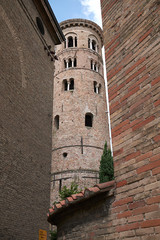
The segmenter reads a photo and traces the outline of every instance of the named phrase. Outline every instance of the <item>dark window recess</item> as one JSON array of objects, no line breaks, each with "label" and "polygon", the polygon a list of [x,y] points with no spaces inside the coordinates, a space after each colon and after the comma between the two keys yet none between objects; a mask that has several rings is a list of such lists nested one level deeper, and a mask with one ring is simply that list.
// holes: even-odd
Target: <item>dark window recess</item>
[{"label": "dark window recess", "polygon": [[67,80],[64,80],[63,83],[64,91],[67,91]]},{"label": "dark window recess", "polygon": [[64,152],[63,155],[64,158],[66,158],[68,154],[69,153]]},{"label": "dark window recess", "polygon": [[95,50],[96,50],[96,43],[93,39],[92,44],[92,49]]},{"label": "dark window recess", "polygon": [[45,33],[43,24],[40,18],[38,17],[36,17],[36,22],[39,30],[42,35],[44,35],[44,33]]},{"label": "dark window recess", "polygon": [[64,62],[64,67],[67,68],[67,63],[65,59]]},{"label": "dark window recess", "polygon": [[59,115],[56,115],[55,117],[55,121],[54,121],[56,129],[58,130],[59,128]]},{"label": "dark window recess", "polygon": [[64,46],[66,49],[66,38],[64,42]]},{"label": "dark window recess", "polygon": [[93,69],[93,61],[91,59],[91,69]]},{"label": "dark window recess", "polygon": [[71,79],[70,84],[70,90],[74,90],[74,79]]},{"label": "dark window recess", "polygon": [[68,37],[68,47],[73,47],[73,37]]},{"label": "dark window recess", "polygon": [[77,65],[77,61],[75,57],[74,62],[74,67],[78,66]]},{"label": "dark window recess", "polygon": [[96,94],[96,87],[97,83],[98,82],[94,81],[94,91]]},{"label": "dark window recess", "polygon": [[77,47],[77,37],[75,37],[75,47]]},{"label": "dark window recess", "polygon": [[93,114],[89,113],[86,113],[85,118],[85,126],[90,127],[92,127],[93,119]]},{"label": "dark window recess", "polygon": [[68,65],[69,68],[72,67],[72,60],[70,59],[69,58]]},{"label": "dark window recess", "polygon": [[90,39],[88,39],[88,48],[90,48]]}]

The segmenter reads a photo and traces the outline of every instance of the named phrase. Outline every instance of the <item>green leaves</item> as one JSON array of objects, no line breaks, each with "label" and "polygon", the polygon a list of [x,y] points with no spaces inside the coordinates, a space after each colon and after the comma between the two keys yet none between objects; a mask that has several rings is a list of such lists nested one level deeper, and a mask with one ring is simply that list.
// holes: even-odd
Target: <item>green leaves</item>
[{"label": "green leaves", "polygon": [[70,195],[75,194],[80,192],[78,189],[78,185],[74,182],[72,182],[70,188],[67,188],[65,185],[59,193],[60,199],[63,200],[67,197],[72,196]]},{"label": "green leaves", "polygon": [[101,183],[113,180],[114,178],[114,173],[113,158],[111,152],[111,150],[109,149],[107,149],[107,142],[105,142],[104,148],[100,163],[99,175],[100,183]]}]

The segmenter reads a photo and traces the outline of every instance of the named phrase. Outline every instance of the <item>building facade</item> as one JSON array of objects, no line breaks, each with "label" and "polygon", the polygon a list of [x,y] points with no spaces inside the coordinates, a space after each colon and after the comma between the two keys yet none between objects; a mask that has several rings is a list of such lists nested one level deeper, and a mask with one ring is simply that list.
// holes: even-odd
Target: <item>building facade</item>
[{"label": "building facade", "polygon": [[106,107],[105,85],[103,75],[103,66],[101,49],[103,44],[102,31],[98,25],[90,21],[81,19],[71,19],[60,23],[61,28],[65,36],[66,42],[56,47],[56,53],[58,60],[55,65],[54,89],[53,126],[52,166],[51,167],[51,201],[57,200],[59,190],[65,185],[69,186],[71,182],[76,181],[80,187],[91,186],[99,181],[99,164],[105,141],[108,140],[108,129]]},{"label": "building facade", "polygon": [[0,72],[0,100],[1,104],[0,108],[0,138],[1,182],[1,216],[0,239],[7,240],[26,240],[39,239],[39,229],[48,231],[48,224],[46,220],[46,212],[50,203],[50,175],[52,139],[52,118],[54,61],[54,54],[51,52],[55,44],[60,44],[64,38],[63,34],[49,5],[47,0],[17,0],[13,1],[7,0],[2,0],[0,3],[0,40],[1,49]]},{"label": "building facade", "polygon": [[140,1],[124,0],[101,0],[103,26],[104,42],[106,57],[106,64],[109,94],[110,112],[113,146],[113,154],[115,170],[115,178],[117,185],[115,202],[111,206],[111,216],[108,225],[112,223],[109,233],[105,233],[106,239],[127,239],[129,238],[138,240],[153,239],[160,239],[160,211],[159,207],[160,199],[160,193],[159,189],[160,183],[160,89],[160,76],[159,31],[160,11],[159,6],[160,2],[156,0],[144,0]]}]

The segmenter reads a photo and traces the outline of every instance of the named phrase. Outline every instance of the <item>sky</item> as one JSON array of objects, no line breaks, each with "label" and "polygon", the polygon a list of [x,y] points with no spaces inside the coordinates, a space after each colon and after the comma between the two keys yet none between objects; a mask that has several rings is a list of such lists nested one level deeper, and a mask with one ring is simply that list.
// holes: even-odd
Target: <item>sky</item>
[{"label": "sky", "polygon": [[101,15],[100,4],[100,0],[49,0],[49,2],[57,19],[59,23],[62,21],[69,19],[76,18],[81,18],[91,20],[95,22],[102,27]]}]

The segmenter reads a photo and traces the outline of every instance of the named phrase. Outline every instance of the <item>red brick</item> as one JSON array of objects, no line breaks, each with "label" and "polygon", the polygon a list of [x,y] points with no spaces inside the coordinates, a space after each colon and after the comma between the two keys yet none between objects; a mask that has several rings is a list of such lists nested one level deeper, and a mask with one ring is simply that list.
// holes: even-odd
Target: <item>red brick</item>
[{"label": "red brick", "polygon": [[152,32],[153,28],[150,29],[143,35],[139,38],[139,44],[141,42]]},{"label": "red brick", "polygon": [[152,161],[156,161],[160,160],[160,152],[159,154],[152,156],[150,159],[151,163]]},{"label": "red brick", "polygon": [[112,209],[113,214],[114,213],[118,213],[128,210],[128,208],[127,204],[120,206],[113,208]]},{"label": "red brick", "polygon": [[107,59],[111,56],[114,51],[114,50],[120,43],[120,41],[116,41],[118,42],[114,44],[110,50],[106,52],[106,59]]},{"label": "red brick", "polygon": [[149,94],[143,98],[138,100],[138,101],[131,105],[130,110],[134,110],[132,109],[136,108],[141,104],[142,104],[148,100],[151,99],[152,95],[150,94]]},{"label": "red brick", "polygon": [[160,203],[160,196],[156,196],[149,198],[146,200],[147,204]]},{"label": "red brick", "polygon": [[158,83],[160,82],[160,76],[158,76],[158,77],[154,79],[151,83],[152,87],[153,86]]},{"label": "red brick", "polygon": [[[129,91],[139,85],[146,80],[149,76],[149,74],[148,74],[144,76],[134,83],[133,82],[132,86],[128,89]],[[151,97],[151,94],[150,95]]]},{"label": "red brick", "polygon": [[109,80],[119,72],[123,69],[123,66],[120,66],[120,67],[109,73],[108,73],[107,77],[108,75],[107,79]]},{"label": "red brick", "polygon": [[130,97],[132,95],[136,93],[140,88],[138,85],[137,87],[130,91],[120,99],[120,102],[122,102],[126,99]]},{"label": "red brick", "polygon": [[158,100],[154,102],[154,106],[156,107],[160,105],[160,99],[158,99]]},{"label": "red brick", "polygon": [[160,167],[153,169],[152,172],[153,175],[156,175],[160,173]]},{"label": "red brick", "polygon": [[146,159],[151,157],[152,155],[152,151],[150,151],[144,154],[142,154],[136,158],[137,163],[138,162]]},{"label": "red brick", "polygon": [[133,131],[137,130],[137,129],[142,127],[143,126],[144,126],[155,119],[155,116],[151,116],[149,117],[143,121],[139,123],[132,127],[132,129]]},{"label": "red brick", "polygon": [[121,226],[117,226],[116,229],[117,232],[127,231],[133,229],[138,229],[140,225],[139,223],[132,223],[130,224],[123,225]]},{"label": "red brick", "polygon": [[117,206],[123,205],[130,202],[133,202],[133,197],[127,197],[129,198],[125,198],[114,202],[113,205],[114,207]]},{"label": "red brick", "polygon": [[125,211],[125,212],[117,214],[117,218],[120,219],[120,218],[124,218],[128,217],[132,215],[132,211]]},{"label": "red brick", "polygon": [[159,134],[152,139],[156,142],[160,141],[160,134]]},{"label": "red brick", "polygon": [[114,157],[121,154],[122,152],[123,154],[123,148],[120,149],[116,151],[114,151],[113,155]]},{"label": "red brick", "polygon": [[134,69],[140,64],[145,61],[146,57],[142,57],[144,58],[139,59],[135,64],[128,69],[127,69],[125,73],[126,75]]},{"label": "red brick", "polygon": [[141,223],[141,227],[144,228],[152,227],[159,226],[160,224],[160,219],[154,219],[152,220],[147,220]]},{"label": "red brick", "polygon": [[118,34],[115,38],[108,43],[105,47],[107,50],[117,39],[118,37],[119,39],[120,34]]},{"label": "red brick", "polygon": [[129,209],[133,209],[145,206],[145,201],[139,201],[129,204]]},{"label": "red brick", "polygon": [[160,166],[160,161],[154,161],[156,162],[150,163],[141,167],[137,169],[137,174],[141,174],[139,173],[145,172],[149,170],[153,169],[159,166]]},{"label": "red brick", "polygon": [[121,187],[127,184],[127,181],[125,180],[121,181],[116,184],[117,189],[119,187]]},{"label": "red brick", "polygon": [[133,215],[138,215],[144,213],[151,212],[155,211],[159,209],[159,206],[157,205],[146,205],[148,206],[141,207],[133,210]]},{"label": "red brick", "polygon": [[144,66],[141,68],[127,79],[126,81],[126,85],[128,83],[140,74],[146,69],[146,66]]},{"label": "red brick", "polygon": [[141,152],[139,151],[132,153],[127,156],[126,155],[125,161],[127,161],[131,159],[135,158],[141,154]]},{"label": "red brick", "polygon": [[115,126],[112,130],[112,132],[114,132],[121,128],[125,125],[129,123],[130,121],[128,119]]}]

